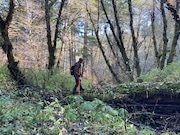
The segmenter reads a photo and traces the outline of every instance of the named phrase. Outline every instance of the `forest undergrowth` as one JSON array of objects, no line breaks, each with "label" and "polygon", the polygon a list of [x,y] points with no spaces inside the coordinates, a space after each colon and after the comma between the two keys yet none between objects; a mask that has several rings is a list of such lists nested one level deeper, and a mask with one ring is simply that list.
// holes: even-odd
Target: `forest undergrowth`
[{"label": "forest undergrowth", "polygon": [[[133,119],[134,115],[125,108],[115,108],[97,98],[96,98],[91,101],[86,101],[80,96],[76,96],[72,95],[64,96],[62,95],[62,91],[71,91],[74,85],[74,79],[71,75],[63,74],[58,70],[54,70],[55,74],[56,75],[52,76],[46,71],[37,71],[30,69],[24,72],[28,81],[34,86],[23,86],[22,89],[18,89],[15,82],[10,78],[7,68],[1,65],[0,70],[0,133],[3,135],[63,135],[157,135],[176,135],[180,133],[164,128],[164,130],[158,130],[152,127],[147,124],[138,124],[131,121]],[[140,77],[143,81],[148,82],[179,81],[180,75],[179,63],[174,63],[169,66],[162,71],[154,70],[149,73],[145,74]],[[94,89],[90,82],[87,80],[82,80],[83,85],[87,92]],[[114,85],[108,84],[108,87],[102,86],[101,90],[107,91],[111,93],[111,88],[114,89]],[[151,120],[151,116],[149,116],[149,120]],[[136,80],[133,82],[136,83]]]}]

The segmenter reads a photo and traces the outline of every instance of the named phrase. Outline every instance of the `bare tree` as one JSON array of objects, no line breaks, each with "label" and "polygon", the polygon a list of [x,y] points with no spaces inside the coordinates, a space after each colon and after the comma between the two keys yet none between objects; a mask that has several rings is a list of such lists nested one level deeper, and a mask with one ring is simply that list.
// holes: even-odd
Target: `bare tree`
[{"label": "bare tree", "polygon": [[155,56],[158,68],[162,69],[161,70],[165,67],[166,63],[167,53],[167,46],[168,42],[167,33],[167,21],[165,13],[164,4],[164,0],[161,0],[160,3],[160,8],[161,14],[163,21],[163,36],[162,51],[157,49],[157,44],[155,34],[155,28],[154,24],[155,20],[155,1],[153,1],[153,11],[151,16],[152,24],[151,23],[152,31],[153,38],[154,48]]},{"label": "bare tree", "polygon": [[141,68],[139,64],[138,48],[137,37],[136,39],[133,25],[133,17],[132,4],[131,0],[128,0],[129,9],[130,17],[130,26],[132,38],[132,42],[134,53],[134,59],[135,67],[137,74],[138,78],[140,76],[141,72]]},{"label": "bare tree", "polygon": [[[51,4],[47,3],[50,1],[46,0],[45,1],[45,12],[46,18],[45,16],[46,20],[47,34],[47,41],[49,54],[49,58],[48,69],[52,69],[54,67],[55,63],[55,59],[56,59],[55,55],[57,43],[58,33],[60,20],[61,18],[61,14],[66,0],[62,0],[61,3],[59,10],[57,19],[56,24],[55,32],[54,35],[54,39],[52,43],[52,39],[51,29],[50,18],[50,8],[53,4],[49,3]],[[54,3],[54,1],[52,2]]]},{"label": "bare tree", "polygon": [[99,36],[99,29],[96,29],[95,25],[91,16],[90,12],[89,12],[87,8],[87,11],[89,15],[91,22],[93,26],[93,28],[95,32],[96,37],[98,44],[99,47],[101,51],[107,65],[110,71],[118,83],[121,83],[122,82],[118,77],[117,75],[112,68],[112,66],[110,64],[109,59],[108,61],[106,54],[105,56],[105,51],[104,50],[101,42]]},{"label": "bare tree", "polygon": [[112,0],[114,14],[115,22],[117,27],[117,31],[118,31],[116,35],[116,33],[113,25],[111,20],[109,18],[105,7],[104,4],[103,0],[101,0],[101,3],[103,11],[105,14],[107,21],[107,22],[110,26],[110,28],[112,32],[114,38],[116,42],[116,44],[119,49],[119,50],[121,53],[123,60],[123,64],[124,62],[126,72],[128,76],[131,81],[133,80],[133,75],[132,77],[131,69],[129,63],[129,59],[128,59],[124,45],[124,43],[122,37],[122,33],[120,25],[118,20],[117,13],[116,4],[114,0]]},{"label": "bare tree", "polygon": [[3,50],[7,55],[8,63],[8,68],[11,74],[12,78],[16,81],[17,81],[18,85],[21,86],[19,85],[24,85],[25,83],[24,79],[24,75],[21,72],[18,66],[18,61],[15,61],[13,54],[13,47],[9,38],[9,34],[8,32],[9,26],[12,20],[14,11],[14,1],[12,0],[10,0],[9,5],[9,10],[7,16],[5,20],[0,16],[0,32],[1,32],[0,34],[1,46]]}]

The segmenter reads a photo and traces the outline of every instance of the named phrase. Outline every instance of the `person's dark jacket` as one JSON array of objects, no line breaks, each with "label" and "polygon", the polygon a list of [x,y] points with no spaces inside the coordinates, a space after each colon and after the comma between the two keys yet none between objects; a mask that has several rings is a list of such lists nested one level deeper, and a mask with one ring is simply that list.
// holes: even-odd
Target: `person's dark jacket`
[{"label": "person's dark jacket", "polygon": [[81,64],[78,60],[78,63],[77,61],[74,67],[74,76],[77,80],[78,78],[79,77],[80,77],[79,71],[81,68]]}]

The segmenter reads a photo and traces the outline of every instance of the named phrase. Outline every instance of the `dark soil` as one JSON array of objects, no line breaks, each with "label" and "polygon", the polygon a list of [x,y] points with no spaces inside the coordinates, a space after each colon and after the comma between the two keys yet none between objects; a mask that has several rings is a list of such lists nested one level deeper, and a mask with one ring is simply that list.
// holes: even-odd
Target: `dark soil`
[{"label": "dark soil", "polygon": [[155,131],[157,133],[169,132],[173,132],[180,133],[180,105],[164,104],[141,104],[135,103],[137,104],[123,104],[125,105],[120,104],[116,104],[116,107],[120,108],[124,107],[123,108],[127,109],[130,114],[131,114],[131,119],[130,117],[129,122],[137,126],[137,127],[141,127],[145,126],[150,128],[150,129]]}]

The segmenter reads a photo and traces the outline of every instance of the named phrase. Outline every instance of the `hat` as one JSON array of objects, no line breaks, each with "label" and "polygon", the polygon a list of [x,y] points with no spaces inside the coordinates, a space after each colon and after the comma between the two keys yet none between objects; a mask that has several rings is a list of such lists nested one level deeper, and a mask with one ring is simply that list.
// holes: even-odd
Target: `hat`
[{"label": "hat", "polygon": [[80,57],[79,60],[82,64],[83,60],[82,57],[81,59]]}]

